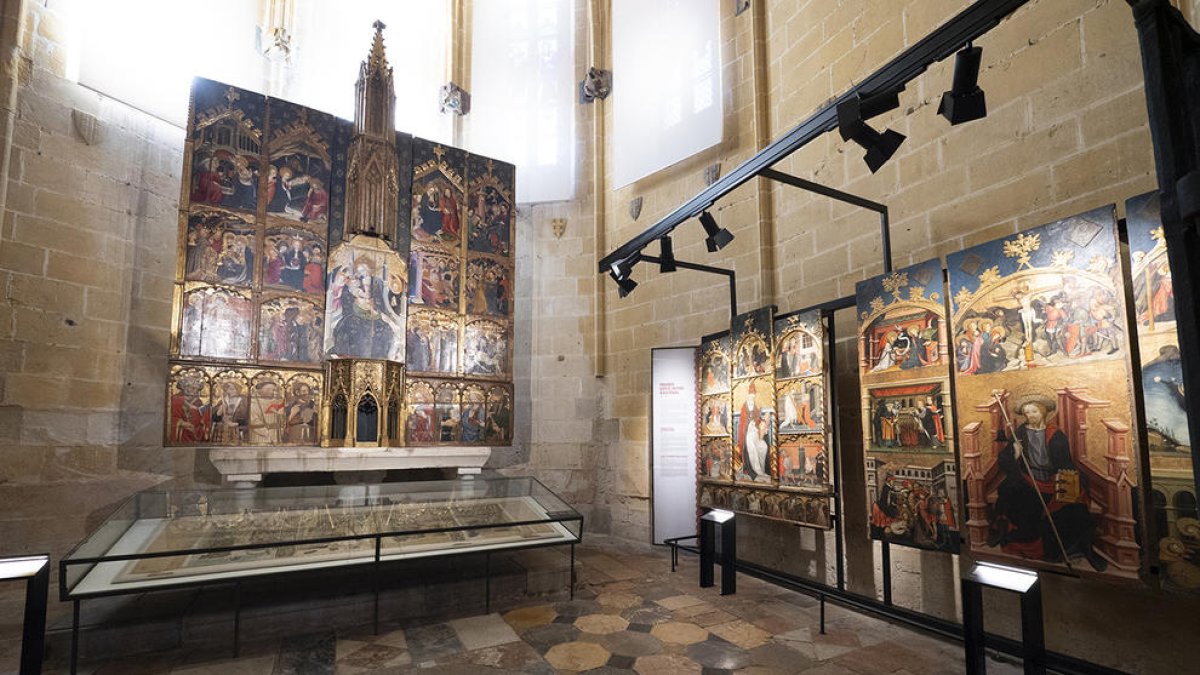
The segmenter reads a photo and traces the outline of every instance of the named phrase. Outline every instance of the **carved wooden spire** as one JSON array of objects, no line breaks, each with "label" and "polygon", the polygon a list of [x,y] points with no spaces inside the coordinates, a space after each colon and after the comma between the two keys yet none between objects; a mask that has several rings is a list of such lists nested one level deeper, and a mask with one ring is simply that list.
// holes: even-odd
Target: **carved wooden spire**
[{"label": "carved wooden spire", "polygon": [[398,175],[399,168],[395,140],[394,116],[395,100],[392,69],[387,63],[382,36],[383,23],[376,20],[374,38],[368,59],[362,63],[356,87],[356,104],[354,134],[348,152],[346,219],[346,237],[362,234],[394,240],[397,235]]}]

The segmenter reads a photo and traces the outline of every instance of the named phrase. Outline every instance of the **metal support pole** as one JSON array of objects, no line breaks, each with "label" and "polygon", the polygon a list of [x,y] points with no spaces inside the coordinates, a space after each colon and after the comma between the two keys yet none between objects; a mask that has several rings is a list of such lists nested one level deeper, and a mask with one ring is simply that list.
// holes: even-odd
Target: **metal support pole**
[{"label": "metal support pole", "polygon": [[570,548],[571,550],[570,557],[571,555],[570,563],[571,567],[570,572],[570,599],[575,600],[576,573],[575,560],[576,559],[575,552],[575,543],[572,543]]},{"label": "metal support pole", "polygon": [[880,213],[881,237],[881,243],[884,271],[885,274],[891,274],[893,267],[891,250],[890,229],[888,208],[884,207]]},{"label": "metal support pole", "polygon": [[[736,274],[734,270],[683,261],[675,260],[676,268],[721,275],[728,278],[729,286],[731,323],[736,319],[737,311]],[[640,252],[634,262],[646,262],[656,264],[661,263],[662,258]]]},{"label": "metal support pole", "polygon": [[982,675],[986,674],[985,649],[985,637],[983,619],[982,585],[963,577],[961,581],[966,675]]},{"label": "metal support pole", "polygon": [[820,634],[824,635],[826,633],[825,620],[826,615],[825,596],[822,592],[819,596],[819,613],[820,611],[819,630]]},{"label": "metal support pole", "polygon": [[20,671],[21,675],[33,675],[41,673],[45,640],[45,632],[50,570],[48,558],[40,570],[26,581],[26,595],[24,613]]},{"label": "metal support pole", "polygon": [[374,595],[373,618],[373,634],[379,635],[379,618],[380,596],[381,570],[381,538],[377,536],[375,540],[375,557],[373,569],[373,587]]},{"label": "metal support pole", "polygon": [[234,612],[233,635],[233,657],[237,659],[240,655],[240,621],[241,599],[241,583],[237,582],[234,586]]},{"label": "metal support pole", "polygon": [[70,666],[70,671],[71,675],[76,675],[77,671],[79,644],[80,612],[80,600],[77,599],[73,601],[73,614],[71,643]]},{"label": "metal support pole", "polygon": [[[836,508],[834,522],[835,535],[836,575],[837,586],[840,591],[845,589],[844,531],[842,498],[842,477],[840,452],[831,452],[830,457],[833,473],[833,500]],[[827,341],[826,350],[830,373],[837,373],[835,316],[833,309],[828,309],[823,312],[828,322],[826,337]],[[830,448],[840,448],[840,423],[837,415],[828,415],[826,419],[832,419]],[[836,409],[838,390],[836,377],[831,376],[828,381],[831,409]]]},{"label": "metal support pole", "polygon": [[1046,675],[1046,660],[1043,615],[1042,595],[1039,581],[1021,596],[1021,612],[1022,640],[1024,647],[1024,671],[1026,675]]},{"label": "metal support pole", "polygon": [[485,553],[485,614],[490,614],[490,600],[491,570],[490,563],[491,555],[489,551]]},{"label": "metal support pole", "polygon": [[890,545],[888,541],[881,541],[881,559],[883,590],[883,601],[885,605],[892,605],[892,575]]}]

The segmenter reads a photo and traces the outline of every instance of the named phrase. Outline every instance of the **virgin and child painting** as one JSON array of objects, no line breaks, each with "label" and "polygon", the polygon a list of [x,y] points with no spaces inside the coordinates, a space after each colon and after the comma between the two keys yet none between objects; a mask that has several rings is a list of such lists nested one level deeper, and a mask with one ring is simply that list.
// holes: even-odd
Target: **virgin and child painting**
[{"label": "virgin and child painting", "polygon": [[702,438],[700,445],[701,456],[699,469],[701,478],[712,480],[731,480],[733,475],[732,462],[732,450],[730,438],[726,435],[725,437],[713,438]]},{"label": "virgin and child painting", "polygon": [[254,224],[240,216],[198,206],[188,214],[184,262],[184,280],[243,286],[251,286],[253,282],[255,251],[257,243]]},{"label": "virgin and child painting", "polygon": [[469,258],[467,264],[466,271],[465,310],[467,314],[482,315],[507,316],[512,312],[512,272],[508,265],[486,258]]},{"label": "virgin and child painting", "polygon": [[463,204],[466,200],[465,179],[467,154],[463,150],[447,147],[417,138],[413,138],[413,171],[411,217],[412,242],[416,243],[439,244],[448,251],[461,254],[463,231]]},{"label": "virgin and child painting", "polygon": [[722,393],[728,393],[730,389],[730,338],[728,333],[718,337],[713,336],[706,337],[702,342],[700,353],[699,378],[699,389],[701,394],[708,395]]},{"label": "virgin and child painting", "polygon": [[257,210],[262,133],[266,101],[264,96],[212,81],[197,78],[192,90],[190,181],[187,194],[191,204],[213,206],[253,213]]},{"label": "virgin and child painting", "polygon": [[729,397],[725,395],[714,395],[701,398],[701,436],[714,436],[729,437],[731,417]]},{"label": "virgin and child painting", "polygon": [[322,361],[324,334],[324,312],[316,303],[305,299],[285,296],[264,301],[261,306],[259,326],[259,359],[267,361],[279,361],[313,363]]},{"label": "virgin and child painting", "polygon": [[458,370],[459,320],[455,315],[432,310],[415,309],[408,314],[407,333],[407,370],[411,373],[420,373],[455,374]]},{"label": "virgin and child painting", "polygon": [[[955,352],[955,396],[962,477],[968,489],[966,530],[976,557],[1002,559],[1059,571],[1136,580],[1141,556],[1137,518],[1138,449],[1133,424],[1130,360],[1122,319],[1125,315],[1114,206],[1107,206],[950,255],[947,260],[952,294],[951,333],[985,345]],[[981,352],[998,347],[997,368],[979,368]]]},{"label": "virgin and child painting", "polygon": [[1176,323],[1174,292],[1161,219],[1158,194],[1154,192],[1132,198],[1125,203],[1135,312],[1141,361],[1141,381],[1147,429],[1151,483],[1151,507],[1155,525],[1155,539],[1150,540],[1161,570],[1164,588],[1179,591],[1200,591],[1200,515],[1196,507],[1197,488],[1192,468],[1189,426],[1186,417],[1182,367]]},{"label": "virgin and child painting", "polygon": [[862,281],[856,288],[864,450],[868,483],[868,511],[872,538],[918,548],[956,552],[959,545],[958,476],[949,393],[950,368],[945,317],[943,267],[938,258]]},{"label": "virgin and child painting", "polygon": [[471,252],[511,257],[511,228],[515,215],[514,192],[515,166],[471,154],[468,159],[469,186],[468,191],[467,218],[468,227],[467,246]]},{"label": "virgin and child painting", "polygon": [[194,285],[186,290],[182,297],[182,314],[180,326],[179,355],[219,358],[246,359],[251,358],[253,315],[253,303],[246,292],[225,288],[201,285]]},{"label": "virgin and child painting", "polygon": [[405,262],[381,240],[357,236],[353,241],[339,245],[332,253],[329,266],[326,306],[325,352],[328,357],[351,357],[403,361],[405,357],[405,285],[407,277]]},{"label": "virgin and child painting", "polygon": [[733,454],[735,477],[739,480],[768,483],[772,481],[772,461],[775,455],[775,426],[774,395],[771,378],[768,376],[736,382],[733,389],[733,414],[732,427],[734,431]]},{"label": "virgin and child painting", "polygon": [[507,377],[510,372],[508,336],[510,332],[506,324],[491,320],[481,319],[467,322],[464,326],[463,337],[463,373],[469,376],[484,377]]},{"label": "virgin and child painting", "polygon": [[332,155],[331,148],[332,142],[337,133],[337,119],[329,115],[278,99],[270,99],[268,103],[271,121],[270,140],[268,144],[269,161],[265,200],[268,217],[318,224],[327,224],[329,220]]},{"label": "virgin and child painting", "polygon": [[461,260],[457,256],[439,252],[412,250],[410,259],[409,274],[409,303],[457,311],[459,306],[460,270]]},{"label": "virgin and child painting", "polygon": [[289,290],[313,294],[322,294],[325,290],[325,274],[326,268],[325,247],[321,237],[307,230],[296,228],[272,228],[267,231],[264,247],[263,287]]}]

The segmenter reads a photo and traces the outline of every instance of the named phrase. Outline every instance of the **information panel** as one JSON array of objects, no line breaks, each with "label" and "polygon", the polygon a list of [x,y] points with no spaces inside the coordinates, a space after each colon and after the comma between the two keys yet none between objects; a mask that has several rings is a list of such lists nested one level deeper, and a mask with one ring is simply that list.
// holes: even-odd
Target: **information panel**
[{"label": "information panel", "polygon": [[669,538],[696,534],[696,440],[697,396],[695,380],[696,348],[682,348],[661,348],[652,350],[652,463],[653,543],[660,544]]}]

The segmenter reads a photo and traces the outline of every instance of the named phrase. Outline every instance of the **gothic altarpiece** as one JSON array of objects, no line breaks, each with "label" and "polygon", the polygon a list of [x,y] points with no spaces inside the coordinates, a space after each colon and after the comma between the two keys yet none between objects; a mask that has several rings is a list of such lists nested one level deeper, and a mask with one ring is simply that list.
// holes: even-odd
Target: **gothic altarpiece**
[{"label": "gothic altarpiece", "polygon": [[357,82],[354,122],[203,78],[194,82],[187,133],[180,213],[180,234],[164,439],[167,446],[318,446],[349,447],[505,445],[511,441],[514,166],[394,131],[394,80],[385,56],[381,24],[377,24],[374,40]]}]

